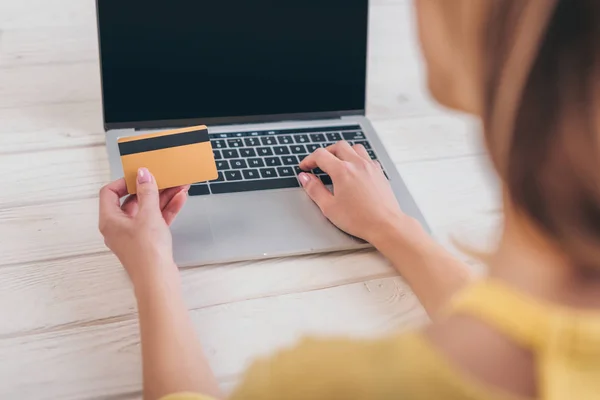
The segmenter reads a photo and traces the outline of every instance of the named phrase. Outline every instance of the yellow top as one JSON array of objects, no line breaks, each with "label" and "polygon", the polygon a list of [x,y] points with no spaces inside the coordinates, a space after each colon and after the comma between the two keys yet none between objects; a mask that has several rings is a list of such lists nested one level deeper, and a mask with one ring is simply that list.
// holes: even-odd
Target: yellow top
[{"label": "yellow top", "polygon": [[[305,400],[368,399],[372,400],[395,399],[427,400],[434,399],[457,400],[516,400],[520,398],[487,386],[458,371],[417,332],[374,341],[329,340],[325,341],[305,341],[295,349],[284,352],[269,360],[256,363],[249,371],[243,383],[230,397],[234,400]],[[600,313],[585,312],[544,304],[491,280],[487,280],[472,285],[457,296],[450,308],[451,313],[470,314],[489,324],[519,344],[533,351],[537,359],[539,382],[539,399],[544,400],[574,399],[581,400],[600,399]],[[204,396],[193,394],[174,394],[162,400],[211,400]]]}]

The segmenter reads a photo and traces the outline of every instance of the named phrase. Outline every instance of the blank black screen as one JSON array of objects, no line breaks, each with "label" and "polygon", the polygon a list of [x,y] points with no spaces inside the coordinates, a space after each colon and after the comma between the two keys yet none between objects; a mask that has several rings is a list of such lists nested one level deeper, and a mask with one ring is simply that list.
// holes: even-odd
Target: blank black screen
[{"label": "blank black screen", "polygon": [[98,0],[98,11],[105,120],[106,124],[166,120],[259,116],[266,115],[364,110],[365,101],[368,0]]}]

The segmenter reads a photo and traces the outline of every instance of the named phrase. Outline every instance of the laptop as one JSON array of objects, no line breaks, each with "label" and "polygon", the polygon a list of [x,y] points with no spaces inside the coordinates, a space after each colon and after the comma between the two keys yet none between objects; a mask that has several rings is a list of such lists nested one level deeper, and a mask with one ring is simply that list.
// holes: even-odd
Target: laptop
[{"label": "laptop", "polygon": [[[321,213],[300,187],[297,177],[299,161],[316,149],[343,140],[364,145],[373,159],[379,160],[403,211],[428,226],[371,124],[365,116],[369,0],[241,0],[219,1],[187,0],[97,0],[97,7],[103,102],[103,115],[111,174],[115,180],[123,175],[117,142],[119,138],[158,130],[207,124],[219,172],[219,180],[195,184],[190,188],[188,201],[172,228],[175,260],[180,267],[364,248],[368,244],[337,229]],[[321,171],[314,171],[325,184],[331,185],[331,179]]]}]

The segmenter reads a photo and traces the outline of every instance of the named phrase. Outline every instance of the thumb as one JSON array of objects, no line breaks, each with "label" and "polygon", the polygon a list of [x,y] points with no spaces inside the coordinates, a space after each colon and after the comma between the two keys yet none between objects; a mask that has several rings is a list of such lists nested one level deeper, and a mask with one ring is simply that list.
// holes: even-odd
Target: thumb
[{"label": "thumb", "polygon": [[160,211],[159,202],[159,193],[156,181],[153,176],[147,168],[139,168],[137,176],[137,195],[140,212],[147,212]]},{"label": "thumb", "polygon": [[333,201],[334,198],[332,194],[319,179],[315,176],[311,174],[305,173],[301,173],[299,176],[299,180],[309,197],[314,201],[324,214],[326,214],[326,210],[329,208],[329,204]]}]

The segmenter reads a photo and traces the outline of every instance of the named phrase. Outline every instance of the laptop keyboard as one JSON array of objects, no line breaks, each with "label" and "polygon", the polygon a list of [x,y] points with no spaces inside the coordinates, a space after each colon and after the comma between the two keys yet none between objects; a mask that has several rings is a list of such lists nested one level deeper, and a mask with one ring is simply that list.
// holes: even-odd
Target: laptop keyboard
[{"label": "laptop keyboard", "polygon": [[[189,195],[194,196],[301,187],[296,176],[301,172],[298,165],[305,157],[319,148],[329,146],[340,140],[347,140],[351,145],[361,144],[366,148],[372,159],[377,160],[376,155],[360,127],[361,126],[350,126],[270,131],[255,131],[209,134],[219,174],[217,180],[195,184],[190,188]],[[320,169],[312,171],[326,184],[331,184],[331,178]]]}]

